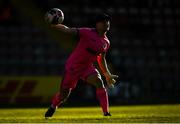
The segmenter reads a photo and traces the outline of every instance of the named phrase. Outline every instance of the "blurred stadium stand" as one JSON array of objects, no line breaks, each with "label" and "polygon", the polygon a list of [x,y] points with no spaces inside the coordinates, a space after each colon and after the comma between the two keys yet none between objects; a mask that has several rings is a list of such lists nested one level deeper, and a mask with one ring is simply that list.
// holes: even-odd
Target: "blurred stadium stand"
[{"label": "blurred stadium stand", "polygon": [[[109,12],[112,16],[111,30],[108,35],[111,42],[111,47],[107,57],[112,71],[120,76],[120,78],[114,89],[109,89],[110,97],[112,104],[127,103],[172,103],[180,102],[179,98],[180,96],[180,49],[179,45],[180,35],[180,0],[113,0],[109,1],[79,0],[72,2],[65,0],[32,0],[31,2],[36,8],[36,10],[32,9],[32,11],[37,11],[44,13],[50,8],[55,7],[61,8],[65,15],[65,19],[64,24],[68,26],[78,27],[85,26],[92,26],[92,22],[88,21],[98,12]],[[65,50],[60,46],[58,46],[47,30],[43,29],[32,21],[30,15],[32,14],[24,14],[17,9],[15,2],[17,0],[3,0],[0,4],[0,76],[53,76],[62,75],[65,61],[70,52]],[[70,101],[76,99],[78,94],[82,101],[94,100],[95,96],[93,88],[83,84],[78,86],[75,93],[71,97]],[[41,20],[43,16],[41,17],[36,17],[37,20]],[[83,88],[87,89],[85,93]]]}]

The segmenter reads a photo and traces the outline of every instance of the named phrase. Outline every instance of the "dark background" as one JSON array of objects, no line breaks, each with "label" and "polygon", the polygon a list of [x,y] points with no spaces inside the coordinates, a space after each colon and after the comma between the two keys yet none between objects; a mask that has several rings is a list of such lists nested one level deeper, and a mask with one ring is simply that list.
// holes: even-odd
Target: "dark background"
[{"label": "dark background", "polygon": [[[97,1],[93,0],[77,0],[75,1],[61,0],[2,0],[0,2],[0,76],[53,76],[62,75],[66,59],[71,52],[74,45],[70,43],[61,41],[61,39],[51,33],[44,23],[44,13],[51,8],[60,8],[64,13],[65,17],[64,24],[70,27],[92,27],[93,25],[92,21],[96,13],[103,12],[109,13],[112,17],[111,28],[108,34],[108,36],[111,42],[111,47],[107,55],[107,59],[111,72],[120,76],[114,89],[108,89],[110,98],[111,104],[141,104],[164,103],[180,103],[180,52],[179,46],[180,34],[180,0],[115,0],[107,1],[101,0]],[[87,105],[95,100],[95,88],[86,85],[80,81],[70,98],[68,103],[75,102],[81,102],[81,104]],[[59,45],[56,41],[60,43]]]}]

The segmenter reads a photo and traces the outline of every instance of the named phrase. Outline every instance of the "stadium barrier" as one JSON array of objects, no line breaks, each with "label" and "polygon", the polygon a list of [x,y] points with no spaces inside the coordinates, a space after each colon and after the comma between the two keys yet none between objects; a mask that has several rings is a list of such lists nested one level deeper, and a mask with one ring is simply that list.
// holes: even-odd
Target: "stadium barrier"
[{"label": "stadium barrier", "polygon": [[23,77],[0,77],[0,105],[3,104],[23,104],[44,103],[49,103],[51,99],[55,92],[57,92],[59,89],[59,85],[62,78],[62,77],[39,77],[32,77],[27,76]]}]

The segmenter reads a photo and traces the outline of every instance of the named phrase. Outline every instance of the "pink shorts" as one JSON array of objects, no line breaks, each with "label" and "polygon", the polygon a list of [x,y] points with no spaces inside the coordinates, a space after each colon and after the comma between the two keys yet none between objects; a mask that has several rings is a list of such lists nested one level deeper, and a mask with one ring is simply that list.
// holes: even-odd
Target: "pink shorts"
[{"label": "pink shorts", "polygon": [[73,89],[75,88],[79,79],[85,80],[86,82],[87,77],[92,74],[96,74],[100,76],[100,75],[99,71],[93,66],[89,66],[91,67],[86,67],[86,69],[82,69],[77,71],[76,69],[76,71],[68,69],[67,71],[67,68],[65,74],[61,83],[61,88],[66,89],[71,89],[69,88]]}]

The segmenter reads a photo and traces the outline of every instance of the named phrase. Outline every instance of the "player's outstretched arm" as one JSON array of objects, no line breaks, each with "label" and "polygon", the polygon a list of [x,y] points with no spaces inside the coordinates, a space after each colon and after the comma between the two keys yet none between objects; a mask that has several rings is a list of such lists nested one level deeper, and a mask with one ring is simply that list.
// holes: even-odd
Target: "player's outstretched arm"
[{"label": "player's outstretched arm", "polygon": [[70,35],[75,35],[73,36],[77,35],[77,29],[73,28],[70,28],[62,24],[53,25],[52,23],[51,27],[56,29],[61,32],[66,33]]},{"label": "player's outstretched arm", "polygon": [[108,68],[106,60],[106,53],[101,53],[97,58],[98,64],[102,72],[106,79],[107,83],[109,87],[114,87],[114,83],[116,83],[116,82],[115,78],[119,78],[117,77],[119,76],[111,74]]},{"label": "player's outstretched arm", "polygon": [[50,25],[51,31],[52,31],[56,32],[54,33],[57,34],[60,39],[60,40],[64,42],[65,41],[71,42],[71,43],[79,41],[78,40],[78,30],[75,28],[70,28],[65,25],[61,24],[55,24],[57,25],[52,24]]}]

